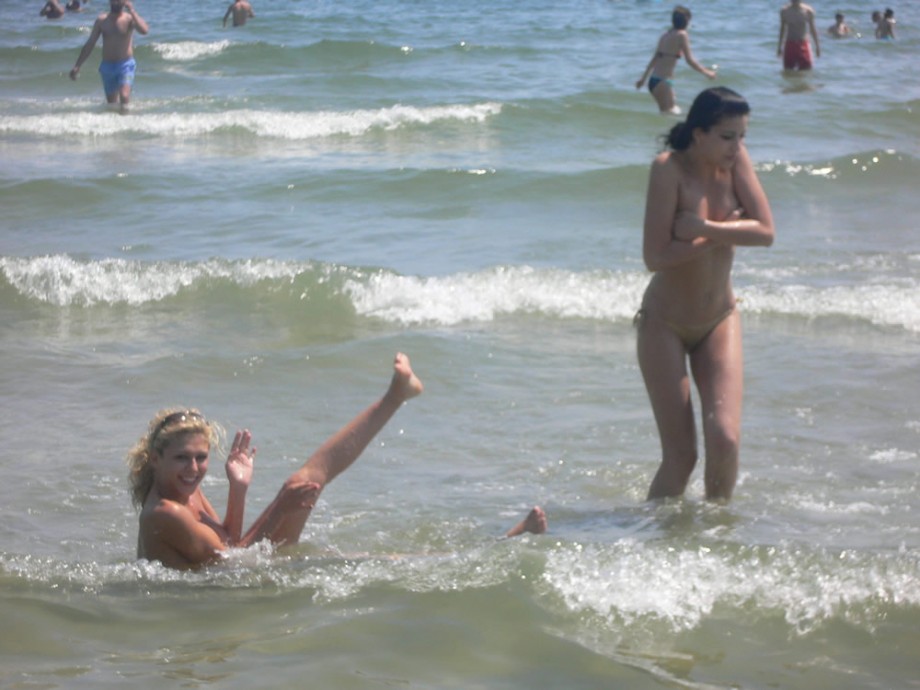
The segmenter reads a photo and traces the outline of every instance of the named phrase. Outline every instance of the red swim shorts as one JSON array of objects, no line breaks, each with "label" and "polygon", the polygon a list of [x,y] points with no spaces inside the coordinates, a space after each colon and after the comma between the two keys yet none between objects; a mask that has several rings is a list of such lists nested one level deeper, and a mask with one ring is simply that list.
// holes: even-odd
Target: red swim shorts
[{"label": "red swim shorts", "polygon": [[784,49],[783,60],[784,70],[791,70],[796,69],[801,70],[810,70],[812,67],[812,57],[809,43],[807,39],[796,41],[786,41]]}]

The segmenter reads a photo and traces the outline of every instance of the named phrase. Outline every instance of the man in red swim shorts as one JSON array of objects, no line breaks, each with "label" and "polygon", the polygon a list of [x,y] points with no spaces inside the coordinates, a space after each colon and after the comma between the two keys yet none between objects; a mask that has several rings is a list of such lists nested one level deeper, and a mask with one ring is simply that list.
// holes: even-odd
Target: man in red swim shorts
[{"label": "man in red swim shorts", "polygon": [[812,66],[812,59],[808,33],[814,42],[816,56],[820,58],[820,44],[814,21],[815,15],[813,8],[799,0],[792,0],[780,12],[780,28],[777,55],[783,57],[784,70],[810,70]]},{"label": "man in red swim shorts", "polygon": [[787,40],[783,50],[783,66],[785,70],[808,70],[812,69],[812,56],[809,42],[805,39],[797,41]]}]

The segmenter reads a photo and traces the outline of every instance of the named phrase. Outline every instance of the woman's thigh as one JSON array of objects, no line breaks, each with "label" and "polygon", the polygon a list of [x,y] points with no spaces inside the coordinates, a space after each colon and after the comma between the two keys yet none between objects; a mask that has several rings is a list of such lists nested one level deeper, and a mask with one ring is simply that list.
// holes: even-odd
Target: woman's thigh
[{"label": "woman's thigh", "polygon": [[743,395],[743,354],[741,320],[739,311],[735,310],[718,325],[691,355],[691,366],[695,383],[700,396],[701,413],[704,420],[710,420],[728,433],[737,435],[740,426]]},{"label": "woman's thigh", "polygon": [[682,342],[666,324],[649,314],[643,314],[638,330],[637,347],[639,363],[659,430],[665,455],[671,450],[686,450],[686,446],[695,446],[694,424],[690,390],[690,382],[686,364],[686,354]]}]

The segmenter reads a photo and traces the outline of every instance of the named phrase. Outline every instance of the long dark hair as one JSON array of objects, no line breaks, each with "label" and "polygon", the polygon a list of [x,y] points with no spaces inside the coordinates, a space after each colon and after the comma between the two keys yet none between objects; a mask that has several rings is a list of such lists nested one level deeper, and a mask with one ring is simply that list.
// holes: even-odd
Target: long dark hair
[{"label": "long dark hair", "polygon": [[707,132],[724,118],[746,115],[750,113],[750,106],[742,96],[729,88],[720,86],[709,88],[703,91],[695,98],[685,121],[674,126],[664,138],[665,145],[674,151],[684,151],[689,147],[692,141],[692,131],[698,128]]}]

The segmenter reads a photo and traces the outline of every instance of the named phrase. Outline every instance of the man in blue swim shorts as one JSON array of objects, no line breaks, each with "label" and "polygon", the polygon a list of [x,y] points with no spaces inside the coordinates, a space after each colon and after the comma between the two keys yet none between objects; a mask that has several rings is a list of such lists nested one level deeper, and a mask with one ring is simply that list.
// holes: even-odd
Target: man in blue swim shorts
[{"label": "man in blue swim shorts", "polygon": [[118,104],[122,112],[126,111],[130,98],[136,67],[136,63],[133,56],[133,36],[135,29],[142,35],[146,35],[149,29],[147,23],[135,10],[129,0],[110,0],[110,11],[99,15],[94,24],[91,34],[84,45],[70,74],[71,79],[76,80],[81,66],[92,52],[100,36],[103,38],[103,54],[99,70],[102,80],[107,103],[114,105]]},{"label": "man in blue swim shorts", "polygon": [[122,101],[126,103],[130,95],[130,89],[133,84],[136,68],[136,62],[133,57],[119,62],[112,62],[103,60],[100,64],[99,71],[108,102],[114,102],[114,98],[118,96],[123,87],[127,87],[127,95]]}]

